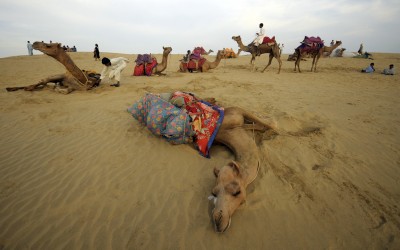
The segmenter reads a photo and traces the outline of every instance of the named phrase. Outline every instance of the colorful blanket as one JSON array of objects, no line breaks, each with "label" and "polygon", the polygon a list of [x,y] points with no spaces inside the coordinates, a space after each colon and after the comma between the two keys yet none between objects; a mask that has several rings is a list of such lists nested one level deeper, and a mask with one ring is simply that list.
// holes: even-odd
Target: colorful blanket
[{"label": "colorful blanket", "polygon": [[224,109],[215,105],[214,106],[204,101],[198,99],[194,96],[190,94],[183,92],[178,91],[173,94],[171,98],[171,102],[179,98],[184,100],[184,107],[191,118],[192,122],[192,129],[195,133],[195,142],[200,154],[206,157],[209,157],[209,151],[217,133],[219,128],[222,123],[224,115]]},{"label": "colorful blanket", "polygon": [[[223,108],[217,107],[198,99],[194,96],[190,94],[182,92],[176,92],[171,95],[170,101],[166,101],[156,94],[147,94],[141,99],[128,108],[128,112],[136,119],[150,130],[153,134],[161,136],[173,144],[178,144],[194,142],[197,148],[202,156],[209,157],[209,151],[221,124],[223,120],[224,113]],[[171,104],[175,102],[178,106]]]},{"label": "colorful blanket", "polygon": [[308,53],[317,51],[320,49],[324,46],[324,41],[319,37],[311,37],[305,36],[305,37],[301,43],[301,45],[296,48],[296,50],[300,50],[302,54],[303,53],[305,52]]},{"label": "colorful blanket", "polygon": [[194,133],[191,128],[190,117],[185,111],[164,100],[158,96],[153,94],[147,94],[129,108],[128,107],[128,112],[143,125],[147,127],[153,134],[161,136],[173,144],[180,144],[192,142]]}]

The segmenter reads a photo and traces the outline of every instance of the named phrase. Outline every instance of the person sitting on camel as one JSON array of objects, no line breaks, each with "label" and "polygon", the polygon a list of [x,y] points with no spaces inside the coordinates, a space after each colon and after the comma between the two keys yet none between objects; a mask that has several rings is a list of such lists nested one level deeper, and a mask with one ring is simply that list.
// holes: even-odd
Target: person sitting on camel
[{"label": "person sitting on camel", "polygon": [[256,32],[257,37],[253,40],[253,44],[254,44],[257,50],[257,56],[259,56],[260,55],[260,51],[258,47],[259,45],[263,43],[263,40],[265,36],[265,29],[263,27],[263,23],[260,23],[259,26],[260,30],[257,34]]}]

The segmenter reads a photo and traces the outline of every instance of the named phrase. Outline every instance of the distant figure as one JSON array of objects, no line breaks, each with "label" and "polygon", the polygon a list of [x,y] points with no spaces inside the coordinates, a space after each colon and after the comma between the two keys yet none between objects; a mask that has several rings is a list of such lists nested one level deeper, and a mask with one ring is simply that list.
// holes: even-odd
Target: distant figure
[{"label": "distant figure", "polygon": [[77,52],[77,48],[76,50],[75,44],[71,49],[72,52]]},{"label": "distant figure", "polygon": [[362,73],[373,73],[375,71],[374,64],[375,63],[370,63],[370,65],[366,68],[361,70]]},{"label": "distant figure", "polygon": [[98,46],[98,44],[95,44],[94,53],[94,55],[95,61],[100,60],[100,54]]},{"label": "distant figure", "polygon": [[31,43],[29,42],[31,41],[27,41],[28,55],[32,56],[33,54],[33,48]]},{"label": "distant figure", "polygon": [[190,57],[191,53],[190,49],[189,51],[188,49],[187,52],[185,56],[183,57],[182,61],[186,63],[189,62]]},{"label": "distant figure", "polygon": [[358,53],[360,55],[364,54],[363,51],[363,43],[361,43],[359,48]]},{"label": "distant figure", "polygon": [[395,65],[391,64],[390,63],[389,68],[384,69],[382,73],[382,74],[389,75],[394,75],[395,71],[394,73],[394,66]]},{"label": "distant figure", "polygon": [[333,39],[330,44],[331,47],[335,45],[335,41]]},{"label": "distant figure", "polygon": [[129,62],[128,58],[121,57],[110,59],[106,57],[105,56],[102,60],[102,64],[105,65],[101,73],[100,80],[104,79],[107,75],[111,81],[114,79],[118,82],[114,84],[109,85],[111,86],[118,87],[120,86],[120,79],[122,70],[126,67]]}]

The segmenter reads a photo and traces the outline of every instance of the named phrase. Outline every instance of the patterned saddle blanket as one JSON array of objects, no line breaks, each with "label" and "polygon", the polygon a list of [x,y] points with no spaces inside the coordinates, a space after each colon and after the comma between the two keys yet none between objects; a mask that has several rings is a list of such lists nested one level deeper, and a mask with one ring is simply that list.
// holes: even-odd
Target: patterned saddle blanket
[{"label": "patterned saddle blanket", "polygon": [[177,144],[190,143],[194,142],[200,154],[205,157],[209,158],[209,151],[224,117],[224,109],[201,100],[189,93],[177,91],[173,93],[153,94],[148,93],[141,99],[128,108],[128,112],[143,125],[145,126],[154,134],[162,137],[173,144]]}]

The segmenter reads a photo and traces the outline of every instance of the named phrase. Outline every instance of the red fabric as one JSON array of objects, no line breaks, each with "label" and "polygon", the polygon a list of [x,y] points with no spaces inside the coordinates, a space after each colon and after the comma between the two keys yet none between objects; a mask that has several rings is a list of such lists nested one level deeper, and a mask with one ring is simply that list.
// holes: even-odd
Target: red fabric
[{"label": "red fabric", "polygon": [[275,38],[275,36],[274,36],[271,38],[267,36],[263,38],[263,40],[262,44],[269,43],[276,43]]},{"label": "red fabric", "polygon": [[[198,59],[197,63],[195,62],[197,61],[192,60],[190,60],[187,66],[187,68],[195,70],[197,70],[201,69],[202,66],[206,60],[205,58],[201,58],[199,61]],[[196,63],[197,64],[197,67],[196,69]]]},{"label": "red fabric", "polygon": [[182,92],[178,91],[173,94],[172,99],[176,97],[183,97],[185,102],[185,108],[190,116],[192,117],[192,128],[196,135],[195,137],[196,139],[195,141],[199,151],[204,155],[208,155],[209,148],[208,147],[208,143],[218,125],[218,121],[220,116],[219,112],[215,110],[210,106],[200,101],[192,95]]},{"label": "red fabric", "polygon": [[134,69],[133,75],[136,76],[141,76],[145,75],[150,76],[152,75],[152,70],[156,65],[157,67],[157,62],[156,58],[153,58],[151,63],[146,64],[146,71],[144,71],[144,64],[136,65]]},{"label": "red fabric", "polygon": [[142,64],[138,65],[135,66],[133,75],[136,76],[140,76],[144,75],[144,65]]}]

